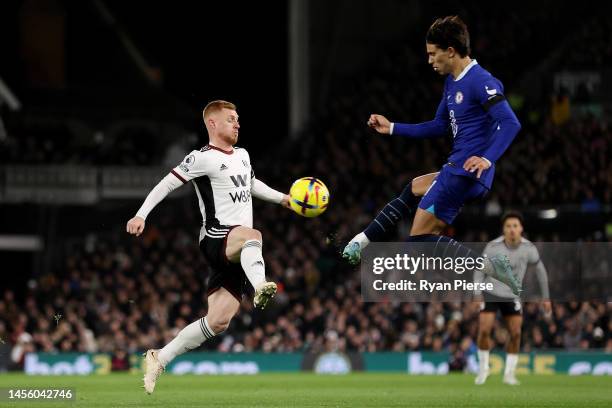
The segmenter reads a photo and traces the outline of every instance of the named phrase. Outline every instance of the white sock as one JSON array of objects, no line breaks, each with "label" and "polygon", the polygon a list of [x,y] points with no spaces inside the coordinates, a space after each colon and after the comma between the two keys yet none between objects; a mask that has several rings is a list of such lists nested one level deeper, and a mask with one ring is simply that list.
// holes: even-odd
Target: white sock
[{"label": "white sock", "polygon": [[242,247],[240,258],[241,265],[249,281],[255,289],[261,284],[266,282],[265,275],[265,266],[262,253],[262,243],[257,240],[247,240]]},{"label": "white sock", "polygon": [[505,368],[504,373],[505,376],[514,376],[518,360],[518,354],[512,354],[508,353],[506,356]]},{"label": "white sock", "polygon": [[361,249],[364,249],[370,242],[370,241],[367,237],[364,232],[361,232],[355,236],[350,242],[350,243],[354,242],[358,242],[359,244]]},{"label": "white sock", "polygon": [[177,356],[200,346],[205,341],[215,336],[217,334],[213,332],[208,323],[206,317],[204,317],[190,324],[181,330],[174,339],[159,351],[158,355],[158,359],[164,367]]},{"label": "white sock", "polygon": [[484,372],[488,370],[489,368],[489,350],[484,350],[478,349],[477,353],[479,362],[479,372]]}]

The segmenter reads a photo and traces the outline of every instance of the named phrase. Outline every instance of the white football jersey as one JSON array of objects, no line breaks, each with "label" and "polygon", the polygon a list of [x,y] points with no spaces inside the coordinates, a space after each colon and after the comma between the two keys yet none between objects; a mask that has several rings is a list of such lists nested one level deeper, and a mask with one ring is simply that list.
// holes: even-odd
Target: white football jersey
[{"label": "white football jersey", "polygon": [[[534,265],[540,263],[540,256],[538,250],[534,244],[525,238],[521,238],[520,244],[516,247],[509,247],[505,244],[503,235],[488,243],[483,252],[489,257],[497,255],[507,255],[513,272],[521,286],[527,271],[529,265]],[[493,283],[494,290],[489,292],[493,295],[504,298],[514,298],[516,297],[508,286],[486,275],[484,282],[489,282]]]},{"label": "white football jersey", "polygon": [[224,225],[230,226],[240,225],[252,228],[253,221],[252,214],[251,186],[255,176],[251,167],[249,154],[245,149],[234,147],[229,152],[211,145],[208,145],[199,150],[195,150],[188,154],[182,162],[170,172],[185,183],[190,181],[194,186],[199,202],[199,206],[202,217],[202,227],[200,233],[200,241],[204,238],[208,229]]}]

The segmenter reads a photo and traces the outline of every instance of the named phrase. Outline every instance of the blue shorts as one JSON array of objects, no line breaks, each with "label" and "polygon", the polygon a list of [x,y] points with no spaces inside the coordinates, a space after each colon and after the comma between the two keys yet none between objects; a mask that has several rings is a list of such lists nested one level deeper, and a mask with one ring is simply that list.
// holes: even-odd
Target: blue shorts
[{"label": "blue shorts", "polygon": [[483,198],[488,193],[488,189],[473,178],[454,174],[449,169],[449,165],[445,165],[436,178],[421,200],[418,207],[432,214],[441,220],[448,224],[452,223],[465,203]]}]

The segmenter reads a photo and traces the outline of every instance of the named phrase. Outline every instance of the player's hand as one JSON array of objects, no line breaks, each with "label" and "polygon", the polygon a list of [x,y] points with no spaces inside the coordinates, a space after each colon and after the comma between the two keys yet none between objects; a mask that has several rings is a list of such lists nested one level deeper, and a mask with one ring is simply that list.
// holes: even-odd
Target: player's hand
[{"label": "player's hand", "polygon": [[284,195],[284,196],[280,203],[283,207],[285,207],[289,209],[291,209],[290,202],[290,196],[288,195]]},{"label": "player's hand", "polygon": [[541,306],[541,307],[546,317],[550,317],[552,314],[552,305],[550,300],[549,300],[542,301]]},{"label": "player's hand", "polygon": [[134,235],[139,236],[141,235],[144,229],[145,225],[145,220],[140,217],[136,216],[131,219],[128,222],[126,227],[126,231],[130,234]]},{"label": "player's hand", "polygon": [[381,115],[375,114],[371,114],[366,124],[371,128],[382,134],[390,134],[390,126],[391,122],[385,117]]},{"label": "player's hand", "polygon": [[472,173],[475,171],[477,172],[477,178],[480,178],[483,171],[490,168],[490,163],[485,160],[481,157],[473,156],[464,162],[463,169]]}]

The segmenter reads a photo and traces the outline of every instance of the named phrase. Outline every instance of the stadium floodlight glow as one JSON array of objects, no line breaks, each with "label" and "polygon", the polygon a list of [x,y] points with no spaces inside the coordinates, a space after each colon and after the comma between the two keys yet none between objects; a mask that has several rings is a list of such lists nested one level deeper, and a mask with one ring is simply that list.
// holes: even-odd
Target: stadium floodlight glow
[{"label": "stadium floodlight glow", "polygon": [[555,209],[548,209],[544,210],[541,210],[539,213],[539,217],[543,219],[553,219],[557,218],[558,214],[558,211]]}]

